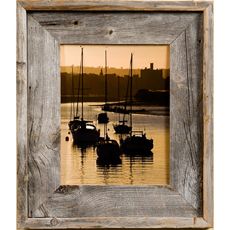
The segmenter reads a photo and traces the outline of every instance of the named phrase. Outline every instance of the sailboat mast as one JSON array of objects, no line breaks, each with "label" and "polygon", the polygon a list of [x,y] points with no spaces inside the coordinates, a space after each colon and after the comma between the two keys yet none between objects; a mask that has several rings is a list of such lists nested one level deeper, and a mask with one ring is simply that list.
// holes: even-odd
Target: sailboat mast
[{"label": "sailboat mast", "polygon": [[132,72],[133,58],[133,54],[131,53],[130,68],[130,126],[132,129]]},{"label": "sailboat mast", "polygon": [[107,52],[105,49],[105,103],[106,105],[108,100],[107,95]]},{"label": "sailboat mast", "polygon": [[[117,90],[118,101],[120,104],[120,78],[118,75],[117,79],[118,79],[117,83],[118,85],[117,84],[118,92]],[[120,122],[120,111],[118,114],[118,119]]]},{"label": "sailboat mast", "polygon": [[83,48],[81,48],[81,78],[82,80],[81,84],[82,82],[81,86],[82,90],[81,89],[82,96],[81,100],[82,98],[82,121],[83,119]]},{"label": "sailboat mast", "polygon": [[72,69],[70,70],[72,70],[71,74],[72,80],[72,96],[71,111],[71,119],[73,119],[75,115],[74,106],[75,95],[74,94],[74,81],[73,70],[73,66],[72,64]]},{"label": "sailboat mast", "polygon": [[[107,52],[105,49],[105,106],[107,103]],[[104,126],[104,137],[106,140],[107,134],[107,123],[105,123]]]},{"label": "sailboat mast", "polygon": [[128,101],[129,91],[130,87],[129,89],[130,79],[130,77],[128,77],[127,82],[127,86],[125,100],[124,108],[123,119],[123,125],[125,122],[125,118]]},{"label": "sailboat mast", "polygon": [[[76,112],[76,116],[78,116],[79,110],[79,105],[80,91],[80,85],[81,75],[80,77],[81,73],[81,68],[78,76],[78,87],[77,91],[78,89],[77,99]],[[80,61],[80,65],[81,67],[81,63]]]},{"label": "sailboat mast", "polygon": [[77,99],[76,112],[76,116],[78,116],[79,112],[79,105],[80,95],[80,91],[81,77],[81,59],[80,61],[80,65],[78,77],[78,84],[77,88],[78,86],[77,91]]}]

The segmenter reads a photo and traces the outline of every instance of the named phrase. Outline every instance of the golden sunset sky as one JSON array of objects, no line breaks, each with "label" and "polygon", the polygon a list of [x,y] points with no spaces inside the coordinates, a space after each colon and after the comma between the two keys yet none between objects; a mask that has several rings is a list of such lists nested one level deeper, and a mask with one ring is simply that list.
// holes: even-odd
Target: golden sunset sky
[{"label": "golden sunset sky", "polygon": [[[149,65],[152,61],[154,64],[154,68],[169,68],[169,46],[158,46],[146,45],[144,46],[140,45],[136,46],[128,45],[83,45],[84,51],[84,66],[97,67],[104,66],[105,60],[105,50],[107,50],[107,63],[108,67],[122,68],[129,68],[130,58],[131,51],[133,54],[133,68],[142,68],[149,67]],[[72,66],[70,65],[79,66],[80,64],[81,45],[61,45],[60,50],[60,65],[63,66]]]}]

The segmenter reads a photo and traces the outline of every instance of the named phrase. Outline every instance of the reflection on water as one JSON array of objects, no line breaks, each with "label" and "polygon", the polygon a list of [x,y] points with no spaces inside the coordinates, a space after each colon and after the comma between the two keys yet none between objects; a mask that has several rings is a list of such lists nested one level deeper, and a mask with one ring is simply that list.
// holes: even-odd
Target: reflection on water
[{"label": "reflection on water", "polygon": [[[62,104],[61,107],[61,183],[70,185],[81,184],[96,184],[129,185],[133,184],[137,185],[146,184],[169,184],[169,117],[138,114],[133,114],[133,130],[145,130],[147,137],[154,139],[154,146],[153,151],[145,154],[141,154],[129,155],[121,154],[120,159],[115,159],[108,161],[102,160],[97,158],[95,146],[75,146],[72,141],[72,137],[68,129],[68,123],[70,118],[69,112],[70,104]],[[101,111],[99,106],[90,106],[100,104],[100,103],[89,102],[84,105],[85,118],[94,122],[94,124],[100,129],[102,137],[104,128],[103,124],[97,124],[97,114]],[[108,114],[110,121],[108,124],[108,133],[110,138],[119,141],[120,135],[114,133],[113,125],[118,121],[118,114],[110,112]],[[69,136],[69,141],[65,141],[66,136]]]}]

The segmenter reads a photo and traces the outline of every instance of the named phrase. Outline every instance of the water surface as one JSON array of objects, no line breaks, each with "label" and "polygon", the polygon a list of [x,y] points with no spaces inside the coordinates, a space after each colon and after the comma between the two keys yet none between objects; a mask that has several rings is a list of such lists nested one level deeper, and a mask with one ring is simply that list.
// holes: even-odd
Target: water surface
[{"label": "water surface", "polygon": [[[102,185],[145,185],[149,184],[154,185],[164,185],[169,183],[169,117],[165,116],[158,116],[142,114],[133,114],[133,130],[144,130],[148,138],[152,138],[154,141],[154,147],[151,154],[144,156],[133,156],[131,157],[124,154],[121,155],[121,162],[116,162],[112,165],[103,165],[98,161],[96,151],[94,147],[92,147],[85,149],[80,149],[73,145],[71,134],[68,134],[68,124],[70,117],[70,103],[65,104],[61,104],[61,183],[71,185],[87,184]],[[92,120],[96,126],[100,129],[102,137],[104,128],[103,124],[97,124],[96,120],[97,114],[101,112],[99,103],[87,102],[89,103],[84,103],[84,118],[88,120]],[[110,112],[108,112],[109,119],[108,128],[109,137],[118,141],[119,141],[119,135],[114,133],[113,125],[118,121],[118,114]],[[70,141],[65,141],[66,136],[70,137]]]}]

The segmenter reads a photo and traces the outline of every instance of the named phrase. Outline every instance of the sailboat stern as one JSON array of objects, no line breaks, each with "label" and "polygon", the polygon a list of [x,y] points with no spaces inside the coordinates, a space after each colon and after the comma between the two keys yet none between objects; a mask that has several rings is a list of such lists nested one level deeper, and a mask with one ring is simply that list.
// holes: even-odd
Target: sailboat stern
[{"label": "sailboat stern", "polygon": [[147,139],[145,135],[141,136],[138,136],[133,135],[126,137],[126,139],[121,141],[121,151],[125,153],[137,154],[150,152],[153,148],[154,147],[153,140],[154,139]]}]

